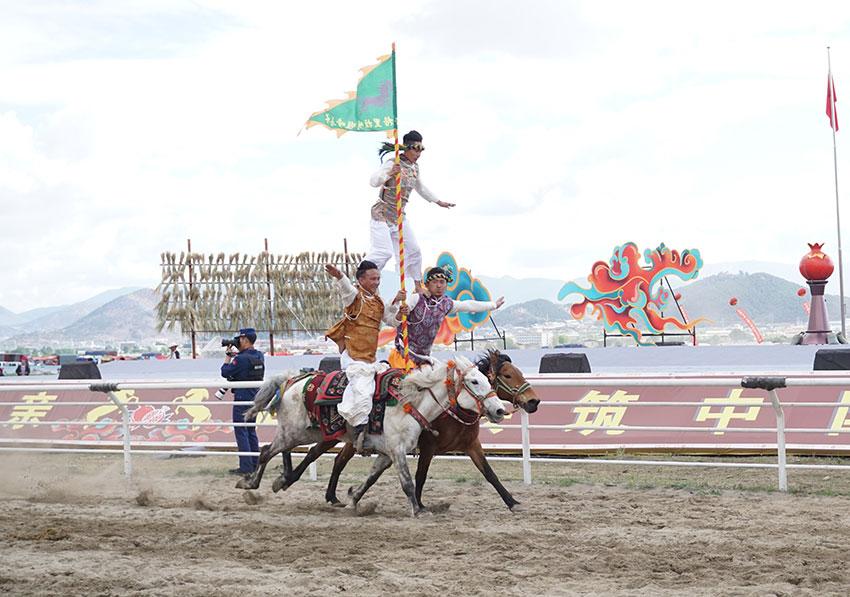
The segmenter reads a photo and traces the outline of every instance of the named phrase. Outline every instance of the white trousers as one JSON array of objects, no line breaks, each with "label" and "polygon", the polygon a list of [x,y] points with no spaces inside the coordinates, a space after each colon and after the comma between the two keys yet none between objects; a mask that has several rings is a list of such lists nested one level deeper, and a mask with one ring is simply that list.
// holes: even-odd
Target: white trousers
[{"label": "white trousers", "polygon": [[340,363],[350,382],[345,389],[341,402],[338,407],[338,411],[350,425],[355,426],[367,423],[372,407],[373,396],[375,389],[375,374],[388,370],[388,365],[383,362],[369,363],[353,360],[346,350],[340,355]]},{"label": "white trousers", "polygon": [[[385,222],[371,219],[370,230],[370,249],[364,259],[375,262],[379,270],[383,270],[386,264],[391,258],[395,258],[398,265],[398,226],[390,226]],[[405,277],[417,281],[422,281],[422,260],[421,251],[415,236],[405,217],[403,224],[403,230],[405,245]]]}]

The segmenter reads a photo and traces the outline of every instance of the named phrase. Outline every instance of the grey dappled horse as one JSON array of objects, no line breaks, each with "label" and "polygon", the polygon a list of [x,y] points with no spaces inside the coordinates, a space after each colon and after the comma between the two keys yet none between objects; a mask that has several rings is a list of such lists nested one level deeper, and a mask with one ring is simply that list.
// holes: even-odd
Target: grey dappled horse
[{"label": "grey dappled horse", "polygon": [[[395,464],[402,488],[410,503],[413,517],[425,511],[416,498],[415,487],[407,465],[406,455],[416,447],[424,427],[407,410],[415,409],[428,424],[442,414],[449,405],[449,384],[456,388],[458,405],[468,409],[481,409],[493,422],[500,422],[505,414],[504,405],[490,390],[490,382],[468,358],[458,355],[455,360],[423,367],[405,376],[399,387],[401,398],[397,405],[386,407],[384,417],[384,433],[380,435],[368,435],[363,446],[379,453],[367,478],[359,487],[348,490],[355,511],[359,501],[385,470]],[[278,389],[286,388],[275,408],[278,422],[278,430],[273,442],[262,447],[257,468],[248,478],[239,481],[237,487],[254,490],[259,486],[266,464],[278,453],[303,445],[314,444],[294,472],[299,476],[307,465],[328,449],[320,430],[313,428],[303,397],[303,388],[310,381],[310,377],[298,381],[286,387],[293,375],[276,376],[261,386],[255,398],[254,405],[245,415],[246,419],[259,413],[269,405]],[[273,491],[285,490],[292,481],[282,474],[273,484]],[[350,427],[340,441],[350,443],[353,439]]]}]

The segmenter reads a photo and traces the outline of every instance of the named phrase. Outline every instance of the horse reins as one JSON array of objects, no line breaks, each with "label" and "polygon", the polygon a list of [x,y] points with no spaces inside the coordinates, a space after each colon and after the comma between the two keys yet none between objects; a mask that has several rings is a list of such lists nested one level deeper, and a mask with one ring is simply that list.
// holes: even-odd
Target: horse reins
[{"label": "horse reins", "polygon": [[[428,392],[441,409],[445,413],[463,425],[470,426],[478,423],[485,409],[484,401],[493,394],[491,389],[482,401],[469,387],[465,379],[465,375],[470,371],[476,367],[472,364],[466,371],[461,372],[454,367],[451,363],[448,367],[447,377],[445,382],[448,390],[449,406],[447,407],[440,402],[429,387]],[[458,414],[454,412],[454,407],[461,408],[456,401],[462,390],[467,392],[475,402],[476,406],[476,415],[473,421],[467,422],[460,418]],[[453,371],[456,372],[461,381],[462,389],[456,391],[455,381],[451,377]]]},{"label": "horse reins", "polygon": [[[448,390],[449,406],[444,406],[429,387],[427,391],[443,412],[458,422],[466,426],[472,426],[478,423],[485,410],[484,401],[493,396],[498,396],[498,389],[505,391],[510,397],[510,401],[514,409],[511,413],[519,411],[520,407],[516,402],[517,397],[532,387],[527,381],[514,388],[510,386],[498,376],[498,368],[494,372],[494,381],[490,390],[483,400],[474,392],[470,389],[468,383],[465,379],[466,374],[476,366],[472,365],[465,371],[461,372],[451,362],[448,366],[447,378],[445,382]],[[464,420],[456,413],[454,409],[469,410],[460,406],[457,401],[458,396],[464,389],[475,402],[476,407],[474,420],[468,422]],[[407,413],[414,417],[421,426],[436,435],[425,417],[410,403],[405,403],[404,408]],[[452,372],[456,372],[459,379],[463,380],[461,384],[462,388],[457,391],[455,382],[452,378]]]}]

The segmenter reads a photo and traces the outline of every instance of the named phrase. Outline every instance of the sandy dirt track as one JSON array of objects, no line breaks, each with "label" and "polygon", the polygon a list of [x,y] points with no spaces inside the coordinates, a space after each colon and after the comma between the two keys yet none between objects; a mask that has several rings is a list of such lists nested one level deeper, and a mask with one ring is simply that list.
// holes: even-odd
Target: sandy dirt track
[{"label": "sandy dirt track", "polygon": [[[10,595],[381,595],[568,595],[575,594],[804,595],[847,594],[850,589],[847,545],[850,540],[850,474],[800,473],[790,481],[804,488],[802,493],[787,495],[760,489],[771,485],[775,472],[648,469],[559,465],[538,466],[536,483],[528,488],[519,483],[519,467],[509,463],[495,465],[525,510],[512,515],[467,462],[435,462],[424,501],[438,512],[423,519],[411,519],[395,476],[387,474],[364,499],[362,515],[323,504],[329,462],[321,463],[319,483],[305,481],[283,493],[272,494],[269,475],[257,493],[233,489],[234,478],[225,474],[231,458],[135,459],[135,481],[124,483],[120,458],[109,456],[23,455],[2,453],[0,592]],[[343,478],[343,488],[359,480],[368,462],[354,462]]]}]

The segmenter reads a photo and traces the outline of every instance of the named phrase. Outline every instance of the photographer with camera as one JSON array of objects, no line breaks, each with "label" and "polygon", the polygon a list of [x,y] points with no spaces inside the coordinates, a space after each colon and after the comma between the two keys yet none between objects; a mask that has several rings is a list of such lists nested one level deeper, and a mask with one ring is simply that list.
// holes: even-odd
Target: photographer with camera
[{"label": "photographer with camera", "polygon": [[[244,328],[239,330],[237,336],[230,340],[222,339],[222,346],[227,348],[224,363],[221,367],[221,375],[229,381],[262,381],[264,376],[264,355],[253,347],[257,337],[255,328]],[[233,389],[234,401],[245,401],[245,405],[233,405],[233,423],[254,422],[255,418],[245,421],[244,414],[251,406],[257,392],[256,388]],[[259,452],[258,438],[255,427],[249,426],[233,427],[239,452]],[[258,456],[239,456],[239,468],[228,471],[232,474],[246,475],[254,471],[258,462]]]}]

